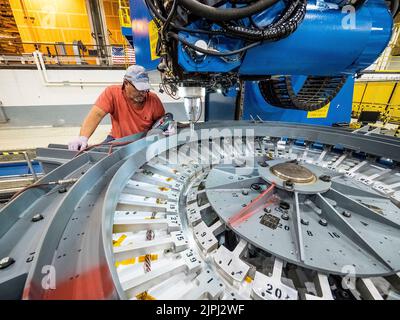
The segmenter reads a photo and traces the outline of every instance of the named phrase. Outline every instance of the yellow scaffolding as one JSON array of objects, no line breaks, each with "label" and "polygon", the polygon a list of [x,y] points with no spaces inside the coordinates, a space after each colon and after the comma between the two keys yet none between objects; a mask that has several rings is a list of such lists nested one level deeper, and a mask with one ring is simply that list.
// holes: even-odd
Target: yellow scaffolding
[{"label": "yellow scaffolding", "polygon": [[[381,115],[380,120],[386,123],[400,124],[400,88],[399,81],[392,80],[382,81],[372,81],[356,81],[354,91],[352,111],[352,115],[354,118],[358,118],[362,111],[375,111],[380,112]],[[399,49],[400,33],[400,25],[398,22],[395,26],[393,35],[389,45],[382,54],[373,66],[373,71],[380,74],[389,73],[400,73],[400,56],[394,56]]]},{"label": "yellow scaffolding", "polygon": [[394,72],[398,72],[400,69],[400,56],[394,55],[395,50],[399,48],[400,32],[400,24],[396,23],[394,27],[392,38],[388,46],[377,61],[375,65],[375,72],[389,73]]},{"label": "yellow scaffolding", "polygon": [[352,118],[358,118],[362,111],[378,111],[381,115],[380,120],[386,123],[400,124],[400,86],[398,81],[392,81],[376,82],[373,81],[369,82],[358,82],[355,84],[354,91],[352,111]]},{"label": "yellow scaffolding", "polygon": [[129,0],[119,0],[119,18],[121,26],[124,27],[130,28],[131,27],[131,23],[130,10]]}]

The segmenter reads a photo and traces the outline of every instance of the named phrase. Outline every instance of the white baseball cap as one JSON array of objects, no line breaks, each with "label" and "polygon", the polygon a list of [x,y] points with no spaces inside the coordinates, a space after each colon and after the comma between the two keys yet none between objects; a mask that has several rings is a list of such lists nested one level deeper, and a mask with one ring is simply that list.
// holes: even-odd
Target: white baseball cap
[{"label": "white baseball cap", "polygon": [[148,74],[146,71],[144,67],[137,65],[133,65],[127,68],[124,78],[124,79],[128,81],[135,86],[136,89],[140,91],[153,89],[152,88],[150,84]]}]

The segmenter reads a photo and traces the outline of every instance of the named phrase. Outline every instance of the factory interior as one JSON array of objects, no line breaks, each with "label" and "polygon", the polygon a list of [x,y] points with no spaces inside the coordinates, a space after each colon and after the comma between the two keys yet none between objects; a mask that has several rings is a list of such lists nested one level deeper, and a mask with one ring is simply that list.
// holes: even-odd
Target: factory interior
[{"label": "factory interior", "polygon": [[0,300],[231,300],[400,300],[400,13],[398,0],[0,0]]}]

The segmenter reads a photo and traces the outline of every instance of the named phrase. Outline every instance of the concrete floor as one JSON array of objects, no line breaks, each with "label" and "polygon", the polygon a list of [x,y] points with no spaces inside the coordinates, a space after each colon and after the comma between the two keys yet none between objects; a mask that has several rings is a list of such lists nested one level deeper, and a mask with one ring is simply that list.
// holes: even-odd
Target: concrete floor
[{"label": "concrete floor", "polygon": [[[68,144],[68,142],[79,134],[80,127],[32,127],[10,128],[0,128],[0,151],[5,151],[34,149],[38,147],[46,147],[50,144]],[[97,129],[89,141],[89,144],[95,144],[103,141],[111,130],[111,125],[100,125]]]}]

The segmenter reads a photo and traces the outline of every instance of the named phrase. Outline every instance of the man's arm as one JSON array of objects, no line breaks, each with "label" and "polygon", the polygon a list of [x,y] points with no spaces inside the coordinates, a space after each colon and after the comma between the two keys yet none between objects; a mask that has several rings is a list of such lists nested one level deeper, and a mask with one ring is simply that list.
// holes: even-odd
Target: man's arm
[{"label": "man's arm", "polygon": [[98,126],[101,121],[107,113],[100,108],[98,106],[94,105],[84,120],[81,128],[79,137],[74,138],[68,145],[68,149],[73,151],[84,150],[88,145],[88,140]]},{"label": "man's arm", "polygon": [[88,138],[89,139],[98,126],[101,121],[105,116],[107,113],[100,108],[95,105],[94,105],[87,116],[85,118],[80,131],[80,136],[83,136]]}]

